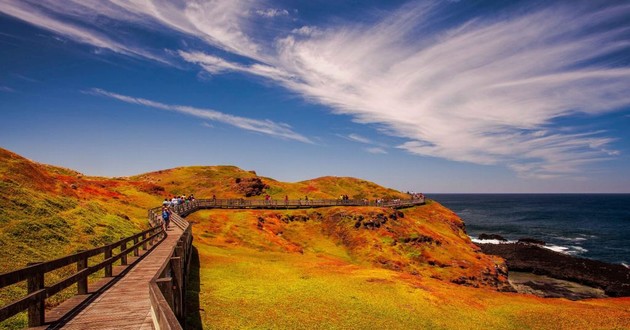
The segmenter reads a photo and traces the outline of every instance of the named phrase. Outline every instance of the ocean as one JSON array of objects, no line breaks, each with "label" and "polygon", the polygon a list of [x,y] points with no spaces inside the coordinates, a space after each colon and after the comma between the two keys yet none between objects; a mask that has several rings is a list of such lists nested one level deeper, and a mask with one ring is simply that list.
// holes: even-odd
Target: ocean
[{"label": "ocean", "polygon": [[568,254],[618,264],[630,265],[630,194],[426,194],[429,198],[433,199],[457,213],[465,222],[468,235],[476,242],[483,242],[476,238],[482,233],[498,234],[511,241],[526,237],[533,238],[545,241],[549,249]]}]

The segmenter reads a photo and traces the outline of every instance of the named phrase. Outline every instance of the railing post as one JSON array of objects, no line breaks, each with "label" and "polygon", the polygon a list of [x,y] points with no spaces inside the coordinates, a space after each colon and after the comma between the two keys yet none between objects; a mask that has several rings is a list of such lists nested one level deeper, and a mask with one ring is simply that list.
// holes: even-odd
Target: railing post
[{"label": "railing post", "polygon": [[143,243],[142,245],[142,249],[146,251],[147,249],[147,245],[146,238],[147,234],[145,233],[142,234],[142,239]]},{"label": "railing post", "polygon": [[173,306],[173,297],[172,278],[168,280],[166,279],[158,279],[156,282],[165,299],[166,300],[168,305],[172,308]]},{"label": "railing post", "polygon": [[[35,327],[43,325],[45,322],[45,295],[41,295],[37,302],[29,306],[28,311],[28,327]],[[29,294],[35,292],[44,288],[44,273],[39,273],[27,279],[27,289]],[[28,266],[39,264],[42,262],[36,262],[34,263],[29,263]]]},{"label": "railing post", "polygon": [[127,244],[127,242],[125,241],[123,242],[122,242],[120,246],[120,250],[122,255],[120,261],[121,259],[121,265],[127,265],[127,253],[123,251],[126,250]]},{"label": "railing post", "polygon": [[[112,277],[112,263],[109,263],[109,264],[105,266],[105,272],[104,276],[107,277]],[[112,257],[112,250],[111,246],[107,246],[104,253],[104,259],[106,260]]]},{"label": "railing post", "polygon": [[139,256],[139,249],[136,245],[138,242],[138,237],[136,237],[138,236],[134,237],[133,242],[134,242],[134,246],[136,246],[133,251],[134,256],[137,257]]},{"label": "railing post", "polygon": [[[87,276],[82,276],[77,282],[77,291],[78,295],[87,294],[88,290],[88,280]],[[77,261],[77,271],[80,271],[87,268],[88,264],[88,260],[86,255],[85,257],[83,257]],[[80,251],[78,252],[82,252],[84,251]]]},{"label": "railing post", "polygon": [[182,257],[172,257],[170,260],[172,275],[172,277],[175,283],[174,284],[175,290],[173,290],[173,300],[174,304],[173,309],[178,319],[181,319],[183,310],[182,311],[183,299],[183,278]]}]

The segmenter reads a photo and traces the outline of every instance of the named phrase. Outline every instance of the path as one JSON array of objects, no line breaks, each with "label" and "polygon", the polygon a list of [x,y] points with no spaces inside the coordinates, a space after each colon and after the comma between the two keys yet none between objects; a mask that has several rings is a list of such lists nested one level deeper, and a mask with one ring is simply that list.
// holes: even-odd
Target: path
[{"label": "path", "polygon": [[149,282],[156,274],[163,263],[170,255],[183,231],[177,226],[171,226],[168,232],[168,237],[139,262],[122,278],[65,325],[62,329],[154,329],[151,313],[151,309],[149,297]]}]

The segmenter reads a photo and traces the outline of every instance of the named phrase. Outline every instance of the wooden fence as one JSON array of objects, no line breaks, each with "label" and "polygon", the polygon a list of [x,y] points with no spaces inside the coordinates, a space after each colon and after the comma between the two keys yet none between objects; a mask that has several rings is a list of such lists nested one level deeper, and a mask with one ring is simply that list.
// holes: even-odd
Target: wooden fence
[{"label": "wooden fence", "polygon": [[[425,204],[425,198],[418,198],[416,199],[375,200],[353,199],[347,200],[335,199],[295,200],[276,200],[272,199],[268,200],[260,199],[197,199],[193,201],[188,201],[182,204],[171,206],[172,209],[183,217],[199,209],[214,209],[212,208],[224,209],[286,209],[309,208],[343,206],[366,206],[379,207],[402,208]],[[149,210],[149,218],[152,225],[161,223],[161,207],[157,207]]]},{"label": "wooden fence", "polygon": [[169,258],[163,263],[153,279],[149,282],[149,294],[154,324],[157,329],[181,329],[185,328],[186,318],[186,304],[185,300],[186,290],[192,252],[192,226],[177,214],[171,216],[173,223],[182,229],[183,233],[174,247]]},{"label": "wooden fence", "polygon": [[[127,265],[127,256],[131,253],[135,256],[139,256],[139,249],[147,250],[158,243],[164,235],[162,226],[155,226],[140,233],[130,236],[108,245],[80,252],[51,261],[31,263],[27,267],[6,273],[0,275],[0,289],[25,281],[27,282],[27,295],[8,304],[0,309],[0,322],[20,312],[28,310],[28,326],[33,327],[43,325],[45,321],[45,303],[46,299],[77,282],[77,294],[88,294],[88,276],[104,268],[105,277],[112,277],[112,265],[120,259],[122,265]],[[77,268],[76,272],[60,281],[45,287],[45,277],[47,273],[76,263]],[[104,260],[89,267],[89,259],[102,255]],[[118,253],[114,254],[116,249],[120,249]]]}]

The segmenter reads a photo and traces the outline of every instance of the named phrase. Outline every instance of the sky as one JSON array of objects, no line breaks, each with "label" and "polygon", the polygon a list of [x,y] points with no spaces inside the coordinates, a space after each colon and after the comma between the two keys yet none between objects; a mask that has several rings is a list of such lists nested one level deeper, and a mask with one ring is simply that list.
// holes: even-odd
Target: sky
[{"label": "sky", "polygon": [[328,175],[358,177],[400,190],[431,193],[630,192],[630,1],[541,1],[435,0],[431,1],[351,0],[272,1],[260,0],[0,0],[0,146],[38,162],[71,168],[89,175],[117,177],[188,165],[235,165],[281,181],[294,182]]}]

